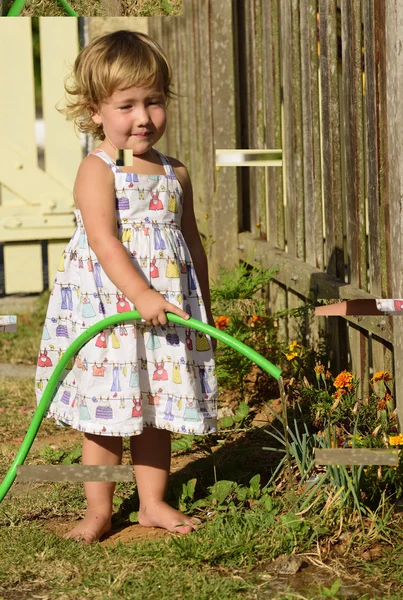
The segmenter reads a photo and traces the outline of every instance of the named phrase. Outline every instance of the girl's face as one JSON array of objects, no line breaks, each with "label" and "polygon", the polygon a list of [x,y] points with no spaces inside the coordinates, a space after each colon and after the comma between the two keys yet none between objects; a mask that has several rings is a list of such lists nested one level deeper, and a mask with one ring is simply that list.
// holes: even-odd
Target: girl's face
[{"label": "girl's face", "polygon": [[111,97],[99,107],[98,111],[91,117],[96,124],[102,124],[106,139],[116,149],[133,149],[133,155],[144,155],[157,143],[165,131],[166,121],[165,95],[161,84],[156,84],[150,87],[133,87],[123,90],[115,90]]}]

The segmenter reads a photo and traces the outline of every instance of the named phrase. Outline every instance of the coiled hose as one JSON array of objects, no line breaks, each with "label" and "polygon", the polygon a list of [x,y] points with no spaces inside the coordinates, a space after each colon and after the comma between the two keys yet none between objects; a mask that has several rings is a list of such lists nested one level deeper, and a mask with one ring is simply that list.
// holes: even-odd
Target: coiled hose
[{"label": "coiled hose", "polygon": [[[19,16],[22,11],[27,0],[15,0],[6,16]],[[59,3],[63,8],[68,15],[77,17],[79,16],[68,3],[66,0],[58,0]]]},{"label": "coiled hose", "polygon": [[[61,357],[50,378],[19,450],[0,487],[0,502],[4,499],[17,475],[17,466],[22,465],[32,445],[44,416],[51,402],[58,383],[68,363],[81,348],[87,342],[102,330],[120,323],[141,318],[137,311],[129,311],[108,317],[91,326],[72,342]],[[226,333],[216,328],[192,318],[186,320],[172,313],[166,313],[168,320],[202,332],[223,342],[248,358],[259,366],[278,381],[281,375],[281,370],[248,346]]]}]

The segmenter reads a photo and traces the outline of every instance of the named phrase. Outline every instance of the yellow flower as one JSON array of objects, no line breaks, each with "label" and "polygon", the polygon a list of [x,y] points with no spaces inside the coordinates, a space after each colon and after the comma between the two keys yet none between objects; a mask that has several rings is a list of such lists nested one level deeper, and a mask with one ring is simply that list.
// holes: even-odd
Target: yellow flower
[{"label": "yellow flower", "polygon": [[339,374],[334,381],[334,384],[333,384],[335,388],[341,388],[348,387],[351,389],[350,387],[353,380],[353,375],[349,372],[345,370]]},{"label": "yellow flower", "polygon": [[300,347],[298,343],[294,340],[289,346],[289,348],[291,352],[295,351],[295,349]]},{"label": "yellow flower", "polygon": [[388,372],[384,371],[380,371],[382,372],[376,372],[373,378],[372,379],[373,382],[382,381],[386,381],[386,382],[391,380],[391,376]]},{"label": "yellow flower", "polygon": [[314,366],[314,370],[317,375],[323,374],[325,370],[324,366],[320,364],[315,367]]},{"label": "yellow flower", "polygon": [[286,353],[285,355],[287,359],[287,360],[291,361],[292,360],[299,355],[297,354],[299,353],[293,352],[289,353]]},{"label": "yellow flower", "polygon": [[403,445],[403,434],[398,434],[400,435],[393,436],[389,436],[389,444],[390,446],[394,446]]}]

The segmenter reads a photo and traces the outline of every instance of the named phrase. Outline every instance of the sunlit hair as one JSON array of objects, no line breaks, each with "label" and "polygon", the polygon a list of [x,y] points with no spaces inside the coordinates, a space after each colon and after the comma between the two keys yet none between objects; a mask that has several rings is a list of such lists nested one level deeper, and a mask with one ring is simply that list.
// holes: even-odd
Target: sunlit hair
[{"label": "sunlit hair", "polygon": [[57,109],[70,120],[74,120],[75,125],[81,132],[91,134],[95,139],[105,140],[103,127],[93,122],[91,116],[116,90],[129,88],[133,86],[151,86],[161,81],[167,101],[177,95],[172,91],[172,71],[166,55],[158,43],[145,34],[126,30],[120,30],[99,37],[90,42],[80,53],[75,61],[73,71],[65,82],[65,90],[70,95],[66,108]]}]

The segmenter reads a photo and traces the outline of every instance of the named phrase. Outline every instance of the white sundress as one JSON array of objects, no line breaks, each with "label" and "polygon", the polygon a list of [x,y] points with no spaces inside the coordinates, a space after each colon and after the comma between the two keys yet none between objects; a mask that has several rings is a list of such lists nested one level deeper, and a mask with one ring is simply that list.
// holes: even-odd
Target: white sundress
[{"label": "white sundress", "polygon": [[[144,427],[155,427],[186,434],[205,434],[216,430],[217,402],[217,386],[213,353],[209,337],[190,328],[173,324],[163,327],[146,326],[142,321],[129,321],[103,331],[87,342],[64,371],[46,415],[57,422],[91,434],[126,436],[140,434]],[[166,175],[148,175],[122,172],[105,151],[98,149],[92,153],[106,162],[115,174],[116,209],[119,237],[137,269],[143,272],[151,285],[169,301],[197,319],[206,322],[206,313],[191,257],[180,229],[183,198],[182,189],[173,169],[164,155],[158,152]],[[72,341],[90,326],[107,316],[135,309],[133,305],[108,278],[89,245],[80,210],[75,210],[77,229],[62,254],[52,288],[41,342],[36,374],[36,392],[38,404],[54,367]]]}]

